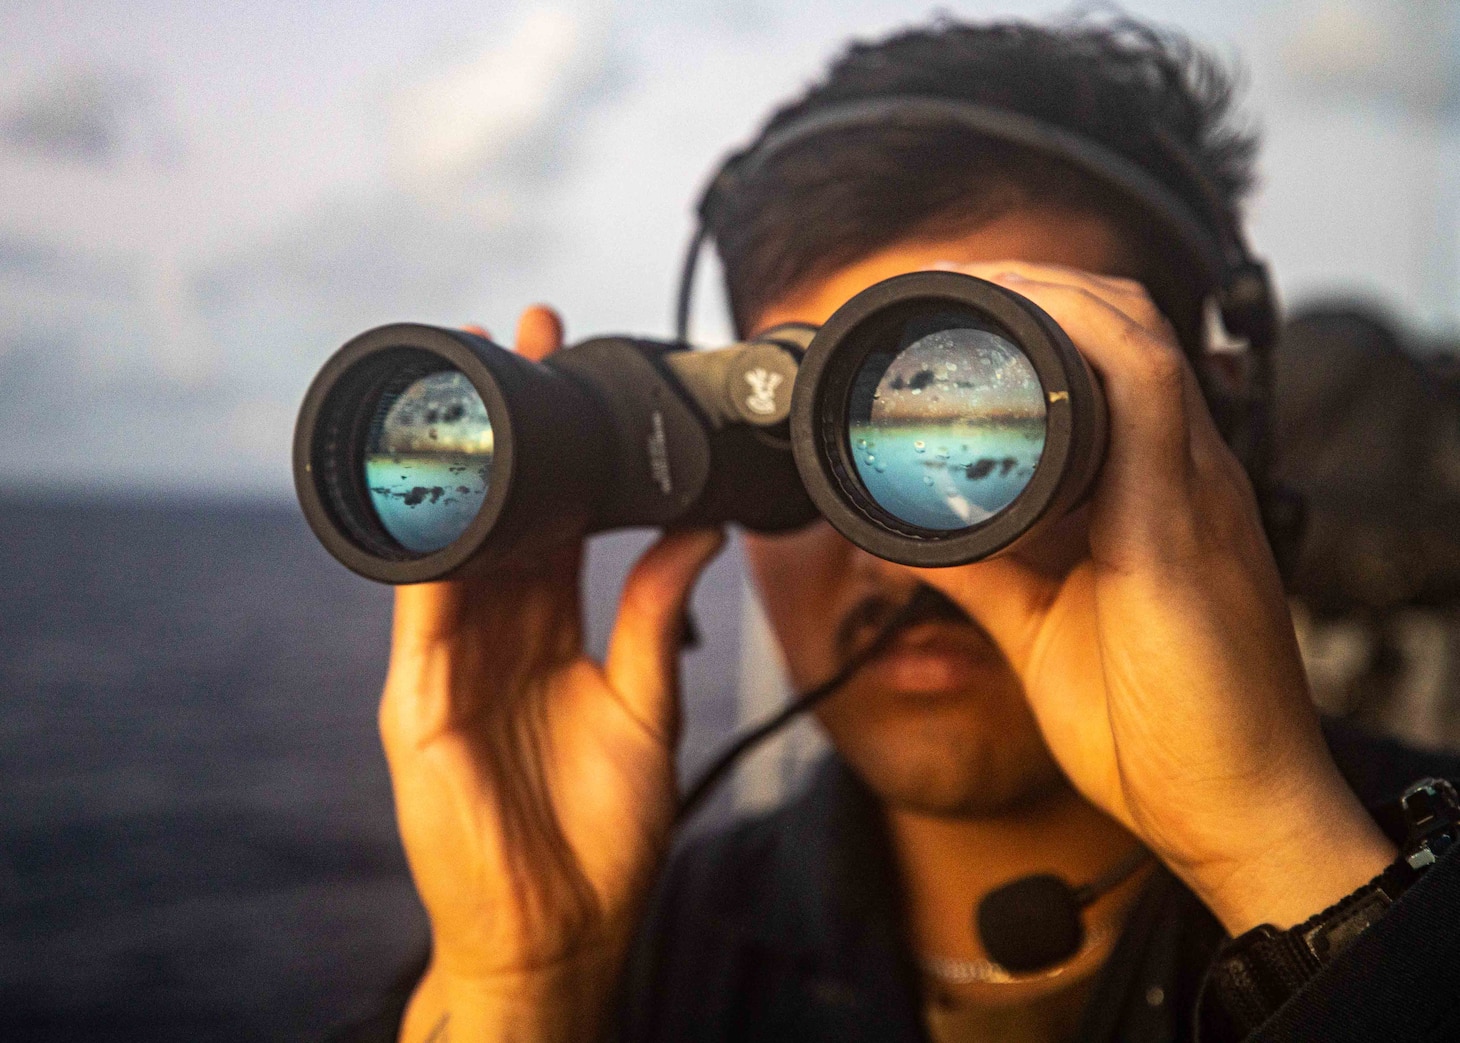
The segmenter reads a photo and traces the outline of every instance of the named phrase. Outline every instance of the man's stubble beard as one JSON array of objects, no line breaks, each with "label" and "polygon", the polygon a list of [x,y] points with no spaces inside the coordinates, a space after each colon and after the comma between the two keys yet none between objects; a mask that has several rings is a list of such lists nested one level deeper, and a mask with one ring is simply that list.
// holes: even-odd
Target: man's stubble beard
[{"label": "man's stubble beard", "polygon": [[[984,678],[981,687],[942,705],[932,706],[869,689],[870,678],[854,678],[816,712],[841,757],[886,806],[915,814],[951,818],[987,818],[1014,814],[1069,787],[1045,743],[1016,679],[1006,663],[996,679]],[[840,621],[834,636],[836,652],[843,661],[855,654],[903,604],[880,592],[861,601]],[[925,589],[926,609],[915,622],[931,620],[984,633],[959,607],[940,594]]]},{"label": "man's stubble beard", "polygon": [[916,814],[950,818],[989,818],[1016,814],[1069,788],[1068,783],[1048,749],[1018,689],[998,693],[999,707],[976,695],[952,707],[928,712],[917,706],[853,688],[830,700],[817,714],[838,753],[884,805]]}]

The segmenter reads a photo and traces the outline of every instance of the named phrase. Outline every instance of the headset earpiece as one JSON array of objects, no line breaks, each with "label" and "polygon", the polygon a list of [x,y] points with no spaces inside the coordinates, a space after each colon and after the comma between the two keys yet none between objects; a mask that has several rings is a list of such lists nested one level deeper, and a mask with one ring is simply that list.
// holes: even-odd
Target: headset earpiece
[{"label": "headset earpiece", "polygon": [[1226,280],[1218,293],[1218,306],[1223,324],[1229,333],[1244,340],[1254,353],[1268,350],[1275,340],[1277,333],[1277,306],[1267,267],[1263,262],[1246,257],[1228,271]]}]

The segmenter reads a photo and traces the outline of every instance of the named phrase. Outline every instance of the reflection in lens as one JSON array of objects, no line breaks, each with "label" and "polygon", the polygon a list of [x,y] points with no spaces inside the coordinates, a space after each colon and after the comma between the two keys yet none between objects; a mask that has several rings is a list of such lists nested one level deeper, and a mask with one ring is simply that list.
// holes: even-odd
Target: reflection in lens
[{"label": "reflection in lens", "polygon": [[374,509],[386,531],[408,550],[423,553],[438,551],[458,539],[475,517],[488,491],[494,445],[492,427],[482,400],[468,378],[456,371],[444,371],[418,379],[392,400],[381,402],[383,413],[374,425],[365,456],[365,476]]},{"label": "reflection in lens", "polygon": [[1009,339],[967,316],[944,316],[907,324],[897,351],[869,353],[854,380],[849,403],[849,446],[860,481],[877,504],[902,522],[928,530],[955,531],[982,524],[1011,504],[1028,484],[1042,455],[1045,441],[1045,405],[1042,387],[1028,358]]}]

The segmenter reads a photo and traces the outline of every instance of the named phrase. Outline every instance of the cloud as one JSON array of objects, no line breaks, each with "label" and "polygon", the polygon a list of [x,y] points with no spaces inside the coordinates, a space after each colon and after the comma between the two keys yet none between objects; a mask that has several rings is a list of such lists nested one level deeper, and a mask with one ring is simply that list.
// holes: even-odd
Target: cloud
[{"label": "cloud", "polygon": [[[409,72],[380,95],[362,91],[355,118],[378,129],[381,162],[375,180],[342,181],[290,216],[271,215],[220,249],[191,252],[163,238],[99,250],[0,236],[0,441],[19,451],[0,462],[0,476],[28,482],[281,490],[288,488],[288,437],[299,398],[319,363],[349,335],[384,321],[497,321],[483,309],[494,302],[505,311],[541,291],[530,289],[567,231],[561,191],[575,170],[576,142],[592,129],[598,106],[627,82],[614,68],[605,24],[588,7],[534,9],[499,35]],[[159,120],[143,87],[93,73],[55,78],[8,103],[0,96],[0,146],[27,164],[62,162],[100,171],[136,158]],[[188,184],[200,171],[182,170],[175,184]]]},{"label": "cloud", "polygon": [[152,319],[155,335],[153,342],[152,359],[161,377],[186,385],[200,385],[216,375],[218,362],[216,345],[210,341],[200,316],[195,285],[192,275],[172,251],[159,251],[152,254],[143,270],[141,301]]},{"label": "cloud", "polygon": [[1421,5],[1379,0],[1311,0],[1293,9],[1294,24],[1282,44],[1280,59],[1290,79],[1319,94],[1368,96],[1397,102],[1414,109],[1435,110],[1446,101],[1448,64],[1454,60],[1444,49],[1443,4]]},{"label": "cloud", "polygon": [[507,213],[490,220],[435,206],[401,191],[385,191],[324,206],[256,246],[240,250],[198,272],[196,284],[202,309],[225,341],[260,315],[277,328],[285,324],[299,330],[328,328],[340,332],[391,319],[422,316],[444,317],[456,313],[478,294],[483,272],[491,267],[517,269],[533,264],[549,236],[528,214]]},{"label": "cloud", "polygon": [[55,73],[0,105],[0,141],[17,154],[47,161],[94,167],[109,166],[128,154],[141,150],[155,158],[176,158],[176,138],[163,124],[154,96],[141,77],[117,71],[86,68]]},{"label": "cloud", "polygon": [[132,267],[117,258],[15,235],[0,231],[0,303],[12,304],[7,310],[14,312],[16,302],[6,301],[5,286],[15,286],[22,304],[47,290],[93,298],[124,296],[137,292],[137,279]]},{"label": "cloud", "polygon": [[[411,32],[352,65],[320,57],[305,72],[263,54],[217,64],[196,57],[213,45],[183,24],[173,48],[187,63],[141,66],[141,77],[90,58],[82,67],[40,52],[42,77],[0,88],[0,179],[22,203],[34,192],[38,206],[13,207],[0,235],[0,482],[288,490],[288,435],[302,390],[326,355],[350,335],[385,320],[485,321],[501,334],[520,303],[553,291],[542,273],[570,240],[580,141],[597,131],[608,100],[628,84],[616,60],[604,7],[563,0],[513,17],[494,4],[469,16],[480,33],[456,32],[452,52],[411,61],[430,42]],[[168,141],[174,111],[199,143],[195,163],[159,174],[152,160],[156,143]],[[247,191],[262,158],[298,191]],[[356,16],[378,34],[402,23],[361,7]],[[293,134],[294,124],[317,120],[320,134]],[[144,45],[129,50],[140,63],[156,56]],[[260,16],[273,24],[284,16],[263,5]],[[293,32],[289,15],[270,36]],[[439,11],[409,21],[442,23]]]},{"label": "cloud", "polygon": [[281,465],[289,459],[296,412],[292,406],[272,399],[248,399],[235,403],[228,411],[225,422],[225,442],[232,449],[245,457],[276,462]]},{"label": "cloud", "polygon": [[[199,325],[194,281],[175,256],[163,251],[140,252],[123,249],[45,242],[0,232],[0,352],[6,342],[27,341],[38,331],[65,331],[87,350],[89,380],[123,369],[147,373],[149,378],[189,385],[204,383],[216,374],[216,352]],[[65,356],[57,355],[47,364],[58,370]],[[8,388],[0,386],[0,404],[6,400]]]},{"label": "cloud", "polygon": [[[298,337],[349,334],[381,322],[410,318],[432,321],[481,320],[483,303],[528,300],[532,274],[566,234],[554,194],[573,169],[574,143],[590,126],[597,109],[627,85],[611,59],[606,25],[591,6],[532,8],[502,35],[425,64],[387,90],[385,128],[389,177],[376,187],[332,197],[263,239],[215,260],[197,274],[201,303],[231,357],[249,344],[231,343],[266,314],[273,329],[290,328]],[[266,328],[252,328],[249,341],[265,338],[279,352],[289,353]]]},{"label": "cloud", "polygon": [[528,10],[501,40],[493,39],[457,56],[433,63],[399,87],[387,103],[387,129],[391,170],[401,186],[432,195],[467,192],[490,185],[500,190],[554,175],[561,168],[564,149],[578,125],[573,116],[585,100],[604,93],[611,69],[604,22],[595,18],[592,8],[539,7]]}]

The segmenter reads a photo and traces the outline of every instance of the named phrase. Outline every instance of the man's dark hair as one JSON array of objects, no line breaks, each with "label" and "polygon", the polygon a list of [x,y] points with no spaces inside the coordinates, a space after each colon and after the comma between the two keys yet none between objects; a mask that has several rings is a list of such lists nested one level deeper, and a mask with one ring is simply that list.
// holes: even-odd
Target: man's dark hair
[{"label": "man's dark hair", "polygon": [[[957,126],[872,125],[814,136],[778,153],[746,179],[707,218],[723,263],[734,321],[743,335],[771,302],[798,287],[901,241],[952,237],[973,230],[1011,210],[1034,206],[1094,214],[1114,222],[1130,255],[1133,276],[1143,280],[1189,349],[1200,341],[1202,299],[1211,291],[1181,252],[1154,232],[1138,205],[1086,174],[1055,160]],[[762,130],[762,136],[833,105],[903,95],[965,100],[1010,110],[1080,134],[1131,160],[1203,214],[1201,191],[1157,143],[1154,127],[1185,148],[1224,204],[1234,212],[1252,183],[1256,135],[1233,124],[1234,78],[1221,63],[1177,33],[1152,28],[1123,17],[1094,19],[1077,16],[1050,26],[1011,21],[974,26],[946,20],[849,48],[802,98],[778,110]]]}]

